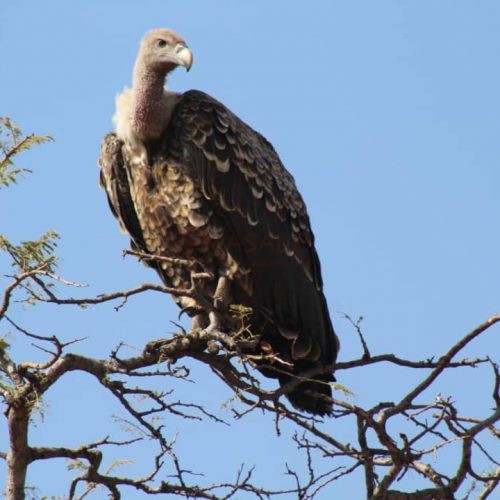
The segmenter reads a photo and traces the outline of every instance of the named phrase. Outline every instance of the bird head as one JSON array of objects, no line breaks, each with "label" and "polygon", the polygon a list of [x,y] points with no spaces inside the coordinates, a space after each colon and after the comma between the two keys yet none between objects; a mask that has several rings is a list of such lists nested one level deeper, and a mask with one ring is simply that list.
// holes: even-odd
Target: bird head
[{"label": "bird head", "polygon": [[139,57],[143,63],[147,67],[153,70],[168,73],[178,66],[184,66],[188,72],[191,67],[193,60],[192,52],[187,46],[183,38],[173,31],[169,29],[156,29],[147,33],[142,40],[139,52]]}]

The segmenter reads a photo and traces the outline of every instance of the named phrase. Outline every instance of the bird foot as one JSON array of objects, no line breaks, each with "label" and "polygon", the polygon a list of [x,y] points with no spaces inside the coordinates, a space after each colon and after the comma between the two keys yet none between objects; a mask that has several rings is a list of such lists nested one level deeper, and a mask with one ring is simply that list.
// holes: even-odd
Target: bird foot
[{"label": "bird foot", "polygon": [[191,331],[202,330],[206,328],[209,323],[209,321],[206,314],[197,314],[192,318],[191,327]]},{"label": "bird foot", "polygon": [[205,330],[205,331],[210,332],[218,332],[222,331],[223,327],[223,324],[221,319],[219,315],[215,312],[210,312],[209,315],[209,323]]},{"label": "bird foot", "polygon": [[178,315],[178,319],[180,319],[186,313],[189,317],[193,318],[203,313],[203,309],[200,306],[191,304],[184,307],[182,307]]}]

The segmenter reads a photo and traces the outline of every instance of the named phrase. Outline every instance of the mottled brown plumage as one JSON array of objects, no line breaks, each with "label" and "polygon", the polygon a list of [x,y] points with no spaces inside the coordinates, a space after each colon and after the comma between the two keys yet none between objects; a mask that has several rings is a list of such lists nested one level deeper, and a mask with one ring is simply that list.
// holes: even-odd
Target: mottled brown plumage
[{"label": "mottled brown plumage", "polygon": [[[205,292],[212,297],[224,282],[224,303],[244,304],[252,308],[251,326],[253,333],[261,336],[261,346],[271,346],[273,352],[294,366],[286,369],[281,365],[258,366],[265,375],[279,379],[282,386],[298,375],[312,372],[314,381],[300,382],[287,396],[296,407],[317,414],[329,413],[333,367],[338,347],[322,290],[322,278],[306,208],[292,177],[285,169],[271,144],[215,99],[199,91],[192,90],[180,95],[164,90],[162,105],[169,113],[159,137],[147,138],[147,124],[142,132],[134,129],[134,107],[145,106],[140,101],[140,80],[136,75],[130,97],[131,110],[118,110],[122,115],[117,134],[108,134],[103,141],[101,160],[101,184],[106,190],[112,211],[131,237],[133,247],[152,254],[196,260],[200,270],[210,271],[215,279],[205,282]],[[190,287],[190,271],[184,266],[152,263],[168,286],[186,288]],[[175,40],[173,47],[186,47],[181,38],[168,38],[170,31],[157,30],[148,34],[141,45],[137,66],[145,73],[151,70],[140,61],[149,46],[161,45],[158,40]],[[201,326],[208,326],[208,318],[192,299],[179,299],[180,306],[188,308]],[[173,67],[157,69],[164,77]],[[165,116],[156,109],[157,116]],[[191,64],[185,53],[183,58]]]}]

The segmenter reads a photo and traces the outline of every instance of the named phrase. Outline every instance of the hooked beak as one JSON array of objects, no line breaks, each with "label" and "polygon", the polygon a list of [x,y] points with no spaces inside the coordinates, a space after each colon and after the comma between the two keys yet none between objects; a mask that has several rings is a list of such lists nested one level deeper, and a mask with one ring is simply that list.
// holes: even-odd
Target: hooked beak
[{"label": "hooked beak", "polygon": [[175,48],[175,54],[176,62],[181,66],[185,67],[188,72],[192,66],[193,60],[193,56],[191,50],[183,43],[178,43]]}]

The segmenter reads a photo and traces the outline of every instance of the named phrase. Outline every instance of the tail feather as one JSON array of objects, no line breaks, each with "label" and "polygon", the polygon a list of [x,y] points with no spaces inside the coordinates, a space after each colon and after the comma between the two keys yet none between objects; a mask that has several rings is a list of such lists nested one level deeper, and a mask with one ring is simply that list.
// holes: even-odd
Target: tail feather
[{"label": "tail feather", "polygon": [[[289,400],[296,409],[319,416],[330,415],[332,412],[332,389],[330,383],[334,381],[334,376],[330,373],[323,374],[314,376],[312,380],[306,380],[296,385],[292,384],[291,390],[285,394]],[[296,378],[293,376],[280,376],[279,380],[282,387],[294,380]]]}]

